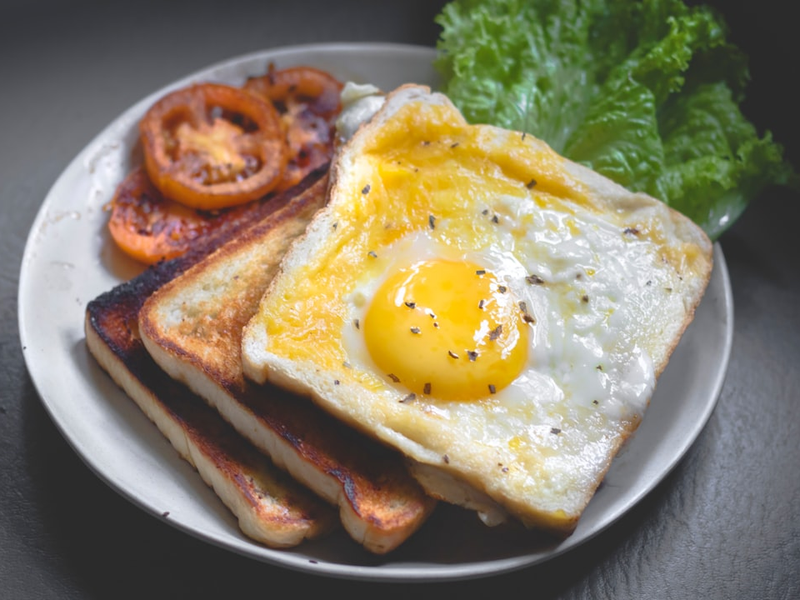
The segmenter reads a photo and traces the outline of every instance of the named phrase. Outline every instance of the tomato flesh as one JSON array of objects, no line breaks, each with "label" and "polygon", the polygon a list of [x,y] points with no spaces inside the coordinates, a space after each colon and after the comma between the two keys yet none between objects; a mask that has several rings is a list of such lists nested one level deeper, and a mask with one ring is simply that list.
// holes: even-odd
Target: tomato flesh
[{"label": "tomato flesh", "polygon": [[263,196],[277,187],[281,183],[288,158],[288,151],[279,114],[271,104],[240,89],[222,85],[205,83],[178,90],[164,97],[150,109],[140,123],[146,170],[153,183],[165,197],[192,208],[208,210],[224,208],[245,203]]}]

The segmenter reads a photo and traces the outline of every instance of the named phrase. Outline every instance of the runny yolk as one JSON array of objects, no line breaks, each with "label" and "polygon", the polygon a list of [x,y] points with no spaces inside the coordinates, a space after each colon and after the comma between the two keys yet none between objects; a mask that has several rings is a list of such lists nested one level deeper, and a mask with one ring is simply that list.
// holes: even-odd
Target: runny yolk
[{"label": "runny yolk", "polygon": [[442,260],[426,260],[396,271],[381,285],[368,308],[363,327],[367,348],[376,364],[391,380],[417,394],[429,395],[444,400],[475,400],[486,397],[508,386],[521,372],[527,357],[529,317],[513,294],[489,271],[473,263]]}]

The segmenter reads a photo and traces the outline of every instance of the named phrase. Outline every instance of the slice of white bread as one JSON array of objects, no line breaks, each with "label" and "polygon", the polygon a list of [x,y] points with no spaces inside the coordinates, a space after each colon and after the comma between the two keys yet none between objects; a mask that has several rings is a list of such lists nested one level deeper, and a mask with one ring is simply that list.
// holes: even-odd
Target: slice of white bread
[{"label": "slice of white bread", "polygon": [[269,386],[259,387],[247,383],[243,378],[240,355],[242,326],[251,318],[289,243],[302,232],[317,210],[325,203],[326,181],[320,181],[289,204],[156,291],[139,311],[139,327],[146,349],[166,373],[185,384],[219,412],[235,429],[296,479],[339,508],[340,518],[349,535],[371,552],[383,554],[399,546],[424,522],[435,504],[410,475],[400,455],[349,429],[311,404],[298,401],[280,389]]},{"label": "slice of white bread", "polygon": [[270,460],[244,439],[201,399],[163,372],[150,357],[141,340],[137,320],[139,310],[150,294],[194,264],[218,245],[236,236],[238,232],[269,214],[284,207],[295,191],[302,191],[303,185],[295,190],[261,203],[252,210],[250,218],[223,230],[206,244],[199,244],[187,255],[155,265],[133,279],[119,285],[91,301],[87,306],[85,328],[87,347],[98,363],[127,394],[172,444],[178,454],[195,468],[205,483],[210,486],[236,517],[242,532],[251,538],[270,547],[281,548],[293,547],[305,540],[317,538],[336,528],[338,521],[333,508],[272,464]]},{"label": "slice of white bread", "polygon": [[[638,427],[656,383],[702,297],[712,270],[712,246],[700,227],[648,195],[628,191],[587,168],[562,158],[533,136],[487,126],[469,126],[447,98],[422,86],[406,85],[389,94],[382,108],[340,149],[334,161],[329,202],[289,250],[244,334],[242,350],[245,375],[258,383],[268,381],[309,397],[334,415],[406,454],[420,481],[431,495],[487,513],[495,522],[498,506],[526,524],[561,535],[571,533],[621,445]],[[530,342],[522,371],[504,390],[484,386],[467,398],[436,398],[436,385],[426,384],[422,393],[381,368],[364,341],[368,324],[364,319],[376,292],[389,276],[416,262],[438,260],[473,262],[496,272],[519,305],[520,329]],[[428,330],[423,323],[396,337],[397,354],[416,354]]]}]

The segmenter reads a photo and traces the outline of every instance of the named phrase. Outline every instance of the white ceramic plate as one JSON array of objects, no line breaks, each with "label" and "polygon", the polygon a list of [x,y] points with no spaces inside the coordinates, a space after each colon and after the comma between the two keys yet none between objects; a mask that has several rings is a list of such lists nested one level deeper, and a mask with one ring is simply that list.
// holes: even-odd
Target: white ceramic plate
[{"label": "white ceramic plate", "polygon": [[496,574],[540,563],[573,548],[605,529],[648,493],[672,469],[700,433],[714,407],[724,379],[732,338],[732,297],[725,263],[719,246],[715,247],[716,264],[707,294],[662,377],[641,428],[617,458],[572,536],[560,543],[545,543],[533,535],[512,535],[483,527],[472,514],[442,505],[421,531],[388,557],[370,556],[343,533],[290,550],[270,550],[242,536],[232,515],[124,393],[119,390],[88,354],[84,339],[83,322],[86,303],[141,270],[114,248],[106,233],[104,207],[118,183],[136,162],[136,123],[148,107],[168,90],[205,79],[240,85],[247,76],[264,73],[270,61],[280,67],[306,63],[329,71],[342,80],[372,82],[387,90],[406,82],[437,84],[431,48],[380,44],[328,44],[271,50],[237,58],[205,69],[158,91],[130,108],[96,137],[67,167],[47,196],[30,231],[21,269],[19,297],[19,325],[27,365],[46,409],[72,447],[100,477],[126,497],[158,518],[168,510],[167,522],[199,538],[253,558],[289,568],[337,577],[376,580],[453,580]]}]

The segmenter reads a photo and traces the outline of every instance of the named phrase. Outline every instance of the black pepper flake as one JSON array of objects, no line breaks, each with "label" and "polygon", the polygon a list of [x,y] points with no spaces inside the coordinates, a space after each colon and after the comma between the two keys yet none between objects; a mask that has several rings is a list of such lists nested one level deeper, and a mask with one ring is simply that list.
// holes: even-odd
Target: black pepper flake
[{"label": "black pepper flake", "polygon": [[430,145],[430,141],[426,140],[422,142],[424,146],[426,146]]},{"label": "black pepper flake", "polygon": [[503,285],[499,285],[497,289],[499,293],[506,293],[507,291],[507,287]]},{"label": "black pepper flake", "polygon": [[551,428],[551,433],[555,435],[557,435],[561,433],[561,429],[554,427]]},{"label": "black pepper flake", "polygon": [[499,223],[499,218],[497,214],[494,214],[492,218],[492,223],[496,224]]},{"label": "black pepper flake", "polygon": [[407,307],[411,309],[413,309],[416,307],[416,303],[412,301],[407,301],[403,304]]},{"label": "black pepper flake", "polygon": [[370,251],[369,250],[368,255],[373,258],[377,258],[377,253],[374,251]]},{"label": "black pepper flake", "polygon": [[649,279],[646,283],[646,286],[650,286],[652,285],[652,281],[650,280]]},{"label": "black pepper flake", "polygon": [[524,141],[526,138],[526,134],[527,136],[526,132],[523,132],[521,136],[521,140]]},{"label": "black pepper flake", "polygon": [[311,559],[310,558],[308,562],[311,564],[319,564],[317,560]]},{"label": "black pepper flake", "polygon": [[525,323],[534,324],[536,322],[534,317],[527,313],[523,313],[523,320]]},{"label": "black pepper flake", "polygon": [[485,304],[485,300],[483,299],[482,299],[479,301],[478,308],[482,310],[484,308]]},{"label": "black pepper flake", "polygon": [[371,188],[371,187],[368,183],[362,190],[362,194],[365,195],[369,193]]},{"label": "black pepper flake", "polygon": [[343,363],[343,367],[348,368],[348,369],[351,368],[351,364],[347,361],[344,361]]},{"label": "black pepper flake", "polygon": [[436,219],[434,215],[429,215],[428,221],[429,223],[430,229],[435,229],[435,221]]},{"label": "black pepper flake", "polygon": [[531,275],[526,276],[526,282],[533,285],[541,285],[545,283],[543,279],[539,276],[535,274],[531,274]]},{"label": "black pepper flake", "polygon": [[535,179],[531,179],[526,185],[527,189],[531,189],[537,185],[537,181]]},{"label": "black pepper flake", "polygon": [[356,329],[360,329],[360,323],[359,319],[355,319],[354,321],[354,325]]},{"label": "black pepper flake", "polygon": [[581,298],[581,301],[584,303],[588,303],[589,301],[589,296],[584,294]]},{"label": "black pepper flake", "polygon": [[423,393],[427,395],[430,395],[431,391],[431,383],[427,382],[424,385],[423,389]]},{"label": "black pepper flake", "polygon": [[628,227],[624,229],[624,233],[627,235],[639,235],[640,231],[636,228],[632,227]]},{"label": "black pepper flake", "polygon": [[420,334],[421,332],[420,328],[416,327],[411,327],[410,329],[411,333],[416,334]]},{"label": "black pepper flake", "polygon": [[498,339],[502,333],[502,324],[499,324],[496,328],[491,331],[489,335],[489,339],[490,341],[494,341]]},{"label": "black pepper flake", "polygon": [[332,226],[334,230],[336,230],[338,226],[338,221],[334,223],[333,224]]},{"label": "black pepper flake", "polygon": [[482,212],[483,215],[488,215],[489,211],[488,209],[484,209]]},{"label": "black pepper flake", "polygon": [[671,293],[673,290],[673,288],[671,287],[666,287],[665,290],[666,292]]},{"label": "black pepper flake", "polygon": [[396,374],[390,373],[387,375],[393,382],[398,383],[400,382],[400,378],[395,375]]},{"label": "black pepper flake", "polygon": [[446,464],[449,464],[450,460],[448,455],[446,454],[442,456],[443,460]]},{"label": "black pepper flake", "polygon": [[165,518],[169,516],[170,514],[170,512],[168,511],[166,511],[162,513],[162,517],[166,517]]},{"label": "black pepper flake", "polygon": [[502,467],[501,470],[503,473],[507,473],[509,471],[508,467]]},{"label": "black pepper flake", "polygon": [[595,399],[596,400],[594,400],[591,402],[595,405],[598,405],[599,403],[599,401]]},{"label": "black pepper flake", "polygon": [[414,393],[410,393],[400,400],[401,403],[404,403],[412,401],[416,399],[416,394]]},{"label": "black pepper flake", "polygon": [[459,142],[454,142],[456,143],[451,144],[450,148],[452,149],[456,148],[459,144]]},{"label": "black pepper flake", "polygon": [[582,273],[578,272],[575,276],[575,279],[578,280],[582,279]]},{"label": "black pepper flake", "polygon": [[448,355],[453,358],[456,359],[460,358],[459,357],[459,355],[450,350],[448,350]]},{"label": "black pepper flake", "polygon": [[435,328],[439,328],[439,324],[438,322],[434,322],[433,325]]},{"label": "black pepper flake", "polygon": [[340,385],[340,381],[337,379],[334,380],[334,385]]},{"label": "black pepper flake", "polygon": [[528,311],[527,305],[525,301],[520,301],[518,305],[520,310],[523,314],[529,314]]},{"label": "black pepper flake", "polygon": [[473,362],[477,359],[478,355],[478,351],[469,350],[467,353],[469,360]]},{"label": "black pepper flake", "polygon": [[483,269],[479,269],[481,270],[476,270],[476,275],[481,276],[485,274],[487,272]]},{"label": "black pepper flake", "polygon": [[489,391],[491,394],[495,394],[496,393],[496,389],[495,385],[491,384],[489,384],[488,387]]},{"label": "black pepper flake", "polygon": [[596,366],[596,370],[601,371],[602,373],[603,369],[603,366],[600,364]]}]

